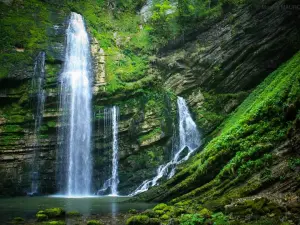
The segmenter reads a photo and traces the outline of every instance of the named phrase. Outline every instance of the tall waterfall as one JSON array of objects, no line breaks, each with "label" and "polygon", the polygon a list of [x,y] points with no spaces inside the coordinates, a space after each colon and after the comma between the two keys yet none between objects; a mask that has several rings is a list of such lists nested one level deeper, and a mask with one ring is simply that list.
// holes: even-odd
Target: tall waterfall
[{"label": "tall waterfall", "polygon": [[76,13],[71,13],[70,19],[66,34],[67,38],[64,68],[61,75],[60,106],[61,116],[60,121],[61,127],[59,133],[59,145],[58,160],[59,168],[58,181],[61,192],[69,196],[85,196],[90,195],[91,191],[92,164],[91,155],[91,103],[92,97],[91,78],[91,65],[90,46],[89,39],[82,16]]},{"label": "tall waterfall", "polygon": [[112,157],[111,170],[110,178],[105,181],[102,187],[97,193],[99,195],[104,195],[109,188],[110,188],[110,195],[113,196],[118,196],[118,185],[119,181],[118,176],[118,130],[119,112],[119,108],[115,106],[111,107],[113,108],[105,108],[104,113],[104,131],[106,136],[109,135],[113,139],[108,138],[106,139],[111,140],[112,153]]},{"label": "tall waterfall", "polygon": [[40,130],[42,123],[44,109],[45,97],[44,82],[45,84],[45,52],[40,52],[36,58],[34,66],[34,72],[31,85],[32,95],[31,97],[32,99],[34,110],[34,127],[33,138],[34,156],[32,161],[31,182],[31,190],[29,195],[33,195],[38,193],[39,166],[38,159],[40,141],[39,137],[40,133]]},{"label": "tall waterfall", "polygon": [[[189,112],[186,102],[182,97],[178,97],[177,101],[179,120],[179,144],[174,146],[173,153],[173,157],[171,161],[164,165],[159,166],[156,176],[150,180],[146,180],[130,195],[132,196],[147,191],[151,187],[155,186],[162,177],[166,176],[170,178],[175,175],[176,165],[177,165],[189,159],[192,153],[200,147],[201,143],[200,134],[195,123],[192,118]],[[187,153],[183,158],[182,155],[187,148],[188,151]]]},{"label": "tall waterfall", "polygon": [[116,196],[118,195],[118,189],[117,191],[118,185],[118,181],[119,183],[118,176],[118,113],[119,115],[118,111],[119,111],[117,107],[115,105],[112,109],[112,113],[113,117],[112,121],[113,135],[113,148],[112,167],[112,178],[111,195]]}]

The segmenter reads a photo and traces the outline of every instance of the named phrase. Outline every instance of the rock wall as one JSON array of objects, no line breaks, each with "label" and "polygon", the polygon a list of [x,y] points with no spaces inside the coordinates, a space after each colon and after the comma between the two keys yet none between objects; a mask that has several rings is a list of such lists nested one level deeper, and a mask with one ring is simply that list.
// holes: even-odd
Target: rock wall
[{"label": "rock wall", "polygon": [[298,6],[296,1],[284,0],[269,0],[262,2],[254,1],[249,4],[231,10],[217,20],[213,18],[199,23],[199,28],[176,39],[160,50],[160,53],[154,61],[156,68],[164,81],[164,86],[172,90],[177,94],[185,96],[195,114],[198,124],[206,134],[211,132],[243,101],[250,91],[254,88],[269,74],[299,50],[300,46],[300,31],[299,26],[300,22]]},{"label": "rock wall", "polygon": [[[0,186],[0,195],[23,195],[30,191],[32,172],[32,167],[36,151],[39,170],[39,190],[42,194],[58,192],[56,185],[56,156],[59,122],[59,76],[63,66],[64,56],[65,33],[70,9],[63,4],[59,6],[54,2],[46,3],[38,3],[36,8],[31,9],[20,1],[15,1],[10,5],[0,5],[2,10],[8,10],[7,14],[2,15],[7,21],[7,26],[12,26],[9,16],[16,20],[18,16],[15,10],[20,9],[26,19],[35,20],[38,32],[46,35],[37,38],[39,45],[28,46],[31,39],[22,41],[21,46],[8,46],[9,56],[14,55],[17,50],[18,58],[10,60],[10,64],[1,75],[0,84],[1,99],[0,108],[0,173],[3,177]],[[170,149],[168,145],[176,122],[176,97],[167,93],[161,88],[144,92],[126,95],[126,93],[116,93],[112,96],[106,93],[105,54],[98,41],[91,36],[91,49],[93,56],[94,78],[94,86],[93,109],[94,113],[93,126],[94,130],[93,141],[93,160],[94,170],[93,175],[94,183],[93,192],[96,192],[110,175],[111,171],[111,140],[105,138],[103,115],[104,108],[116,105],[120,107],[119,138],[120,159],[119,166],[119,175],[120,181],[119,190],[121,194],[127,194],[134,190],[142,181],[154,175],[157,167],[168,159]],[[31,92],[31,81],[33,76],[34,60],[41,50],[46,52],[45,72],[45,84],[46,100],[38,147],[34,139],[34,120],[33,115],[35,110]],[[7,34],[6,38],[12,38],[12,44],[19,42],[14,39],[22,36],[23,29],[17,28],[18,34]],[[146,89],[149,82],[138,81],[141,87]],[[29,38],[34,38],[31,33]]]}]

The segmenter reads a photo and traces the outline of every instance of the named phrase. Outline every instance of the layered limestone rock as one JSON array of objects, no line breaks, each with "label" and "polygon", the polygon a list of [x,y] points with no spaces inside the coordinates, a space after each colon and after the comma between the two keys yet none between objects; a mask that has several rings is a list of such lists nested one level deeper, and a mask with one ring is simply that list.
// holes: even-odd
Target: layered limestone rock
[{"label": "layered limestone rock", "polygon": [[264,5],[255,1],[250,4],[236,8],[217,21],[212,19],[199,24],[199,28],[172,41],[165,47],[160,50],[160,54],[154,59],[154,65],[163,78],[165,86],[179,95],[185,96],[197,118],[198,125],[203,128],[205,133],[209,133],[221,123],[226,116],[236,108],[252,89],[281,64],[291,57],[300,47],[299,12],[294,1],[269,0],[264,1]]},{"label": "layered limestone rock", "polygon": [[91,51],[93,58],[94,65],[93,63],[94,71],[94,79],[95,77],[94,84],[94,93],[96,93],[99,91],[99,87],[102,86],[106,85],[106,81],[105,76],[106,78],[105,69],[105,54],[104,50],[100,47],[99,43],[96,38],[93,38],[91,44]]}]

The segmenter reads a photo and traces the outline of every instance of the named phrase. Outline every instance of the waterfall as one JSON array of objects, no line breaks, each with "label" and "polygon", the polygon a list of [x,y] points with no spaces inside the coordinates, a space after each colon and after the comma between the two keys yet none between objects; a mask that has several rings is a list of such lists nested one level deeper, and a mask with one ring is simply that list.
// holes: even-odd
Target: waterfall
[{"label": "waterfall", "polygon": [[117,107],[115,105],[112,109],[112,113],[113,117],[112,121],[113,137],[113,148],[112,167],[112,178],[111,195],[116,196],[118,195],[118,191],[117,189],[119,180],[118,179],[118,117],[119,111]]},{"label": "waterfall", "polygon": [[119,108],[115,106],[111,107],[113,108],[105,108],[104,111],[104,132],[106,136],[108,136],[107,135],[112,137],[112,139],[109,137],[105,139],[111,140],[112,154],[111,173],[111,177],[105,181],[102,187],[97,193],[98,195],[102,195],[110,188],[111,190],[110,195],[113,196],[118,196],[118,185],[119,181],[118,176],[118,128],[119,112]]},{"label": "waterfall", "polygon": [[31,190],[29,195],[33,195],[38,193],[38,189],[39,169],[38,157],[40,141],[39,137],[40,133],[40,130],[42,123],[44,109],[45,95],[44,87],[45,79],[45,52],[40,52],[36,58],[34,66],[34,73],[32,79],[31,88],[32,92],[32,96],[31,96],[34,108],[34,126],[33,139],[34,155],[32,163],[31,180]]},{"label": "waterfall", "polygon": [[[182,97],[178,97],[177,102],[179,119],[179,145],[174,144],[173,155],[172,160],[167,163],[167,164],[159,166],[156,173],[156,176],[150,180],[146,180],[129,196],[133,196],[140,193],[147,191],[151,187],[156,186],[159,180],[165,176],[167,176],[167,178],[171,178],[175,174],[176,166],[177,165],[189,159],[192,153],[196,151],[201,145],[201,141],[200,134],[195,123],[192,118],[189,112],[186,102]],[[182,155],[187,148],[188,153],[182,158]]]},{"label": "waterfall", "polygon": [[71,15],[66,33],[67,38],[64,68],[61,75],[60,106],[61,117],[60,119],[59,142],[59,147],[57,159],[59,164],[58,183],[61,192],[69,196],[85,196],[90,195],[91,191],[92,164],[91,155],[91,103],[92,97],[91,78],[91,65],[90,46],[89,39],[82,16],[76,13],[71,13]]}]

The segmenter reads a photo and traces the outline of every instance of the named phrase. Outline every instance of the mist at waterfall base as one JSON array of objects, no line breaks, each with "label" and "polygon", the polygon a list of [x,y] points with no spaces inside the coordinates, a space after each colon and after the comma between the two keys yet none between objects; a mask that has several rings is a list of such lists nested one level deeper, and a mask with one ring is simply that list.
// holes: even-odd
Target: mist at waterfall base
[{"label": "mist at waterfall base", "polygon": [[34,67],[34,71],[31,84],[31,102],[33,106],[34,113],[33,114],[34,121],[33,140],[34,156],[31,163],[31,174],[30,178],[31,180],[31,184],[30,191],[26,193],[29,195],[37,195],[39,191],[39,164],[38,160],[39,152],[40,140],[39,136],[40,134],[40,130],[42,123],[44,108],[45,100],[46,96],[44,88],[45,78],[45,52],[40,52],[37,56],[35,60]]},{"label": "mist at waterfall base", "polygon": [[66,34],[67,38],[64,68],[60,78],[60,109],[61,115],[60,120],[61,128],[59,129],[58,140],[59,146],[57,154],[57,184],[61,194],[68,196],[91,196],[92,161],[91,158],[91,136],[92,132],[91,125],[91,107],[92,93],[91,82],[92,78],[91,71],[91,56],[89,39],[82,16],[76,13],[72,13],[69,22]]},{"label": "mist at waterfall base", "polygon": [[[174,176],[176,171],[176,165],[177,165],[189,159],[189,158],[201,145],[201,138],[195,122],[193,120],[188,109],[186,102],[182,97],[178,97],[177,99],[179,127],[179,144],[174,146],[172,159],[167,163],[161,166],[157,169],[157,173],[155,177],[149,180],[145,180],[134,192],[129,195],[133,196],[146,191],[151,187],[156,186],[161,178],[165,177],[170,178]],[[186,148],[188,150],[187,154],[183,157],[182,156]],[[178,137],[174,136],[172,141],[177,141],[173,139],[175,139]]]},{"label": "mist at waterfall base", "polygon": [[111,173],[111,177],[105,181],[101,189],[97,191],[97,195],[103,196],[110,188],[110,192],[109,196],[118,196],[118,185],[119,181],[118,176],[118,130],[119,112],[119,108],[116,106],[112,106],[114,107],[104,109],[104,122],[105,120],[104,130],[105,134],[111,136],[107,139],[111,140],[112,154]]}]

